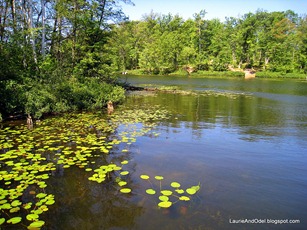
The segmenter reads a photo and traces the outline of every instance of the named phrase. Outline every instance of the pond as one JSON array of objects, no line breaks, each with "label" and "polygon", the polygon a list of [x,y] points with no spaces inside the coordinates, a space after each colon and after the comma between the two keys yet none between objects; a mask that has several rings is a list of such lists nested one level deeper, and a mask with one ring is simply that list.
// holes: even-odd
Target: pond
[{"label": "pond", "polygon": [[[23,206],[17,213],[3,207],[1,216],[6,221],[14,216],[21,216],[23,220],[14,225],[6,222],[0,227],[4,229],[27,229],[31,221],[27,219],[29,211],[22,209],[31,201],[33,210],[40,209],[38,194],[45,198],[44,203],[50,202],[42,213],[38,213],[39,219],[44,221],[43,229],[307,229],[307,223],[307,85],[306,81],[275,80],[259,79],[247,80],[236,78],[197,78],[157,76],[153,77],[126,76],[121,79],[134,85],[175,86],[177,90],[171,93],[158,92],[142,93],[130,93],[123,105],[116,107],[114,115],[108,116],[103,113],[92,114],[88,113],[66,115],[62,117],[47,119],[29,130],[25,125],[15,124],[5,124],[1,130],[1,188],[11,192],[17,182],[9,180],[14,174],[5,175],[4,171],[18,171],[15,165],[25,165],[31,168],[21,169],[28,173],[23,186],[23,195],[19,196]],[[98,175],[103,165],[108,171],[100,182]],[[9,196],[5,193],[4,197],[13,208],[17,206]],[[168,199],[172,202],[169,208],[158,207],[161,202],[165,205],[170,204],[163,199]],[[3,156],[9,152],[14,158],[6,160]],[[33,176],[28,180],[28,174],[45,175],[38,178]],[[173,193],[161,196],[161,191]],[[132,189],[126,193],[122,188]],[[35,169],[35,162],[41,162]],[[18,178],[25,173],[18,172]],[[1,204],[6,204],[3,197]]]}]

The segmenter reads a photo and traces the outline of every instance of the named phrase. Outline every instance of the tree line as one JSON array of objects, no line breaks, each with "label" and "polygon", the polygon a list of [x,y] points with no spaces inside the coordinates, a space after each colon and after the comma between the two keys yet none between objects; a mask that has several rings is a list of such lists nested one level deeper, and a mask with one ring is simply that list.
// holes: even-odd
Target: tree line
[{"label": "tree line", "polygon": [[103,107],[109,99],[115,102],[121,100],[124,96],[124,92],[121,87],[115,85],[115,79],[112,73],[114,68],[108,45],[108,41],[112,35],[112,25],[126,19],[120,4],[132,4],[131,0],[120,0],[116,1],[108,0],[0,0],[0,99],[0,114],[4,118],[13,113],[21,114],[25,113],[40,117],[45,113],[94,108],[94,109]]},{"label": "tree line", "polygon": [[185,20],[177,15],[161,15],[152,12],[139,21],[133,21],[123,22],[114,28],[115,36],[112,40],[112,47],[117,54],[115,62],[118,68],[124,71],[134,69],[140,69],[147,73],[165,74],[173,72],[185,66],[191,66],[199,70],[223,71],[228,70],[230,66],[234,68],[252,68],[263,71],[291,73],[307,73],[307,16],[298,16],[294,11],[277,12],[267,12],[261,9],[254,13],[248,13],[239,18],[227,17],[223,23],[218,19],[206,20],[206,11],[202,9],[199,13],[195,13],[192,19]]},{"label": "tree line", "polygon": [[130,70],[141,70],[146,73],[161,74],[168,74],[189,66],[199,70],[225,71],[231,66],[235,68],[254,68],[262,70],[299,73],[307,73],[307,16],[299,16],[292,11],[276,12],[257,11],[238,18],[226,18],[225,23],[217,19],[207,20],[205,10],[194,14],[192,19],[185,20],[177,15],[163,15],[152,13],[146,15],[140,21],[129,21],[122,11],[121,4],[134,4],[128,0],[0,0],[0,120],[14,114],[30,114],[38,118],[46,113],[88,109],[99,109],[105,106],[109,100],[118,102],[124,99],[124,90],[118,83],[115,73]]}]

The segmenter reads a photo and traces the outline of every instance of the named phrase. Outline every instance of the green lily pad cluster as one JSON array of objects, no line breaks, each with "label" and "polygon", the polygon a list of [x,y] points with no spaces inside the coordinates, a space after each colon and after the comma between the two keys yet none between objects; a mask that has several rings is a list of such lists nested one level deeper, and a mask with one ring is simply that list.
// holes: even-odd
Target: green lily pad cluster
[{"label": "green lily pad cluster", "polygon": [[158,206],[162,208],[168,208],[170,207],[179,201],[189,201],[193,198],[191,197],[196,194],[200,189],[200,182],[198,185],[192,186],[186,189],[182,189],[180,183],[176,182],[171,182],[169,188],[170,189],[162,189],[162,183],[161,181],[165,178],[162,176],[154,176],[155,180],[159,181],[159,190],[158,190],[154,188],[149,176],[145,174],[140,175],[141,179],[149,181],[151,188],[146,189],[146,193],[149,195],[154,195],[158,194]]},{"label": "green lily pad cluster", "polygon": [[[70,114],[49,118],[36,124],[32,130],[25,125],[8,126],[0,130],[0,211],[0,226],[22,223],[30,228],[38,229],[46,223],[39,219],[41,214],[49,209],[50,205],[54,204],[56,200],[53,194],[48,194],[48,179],[60,168],[67,170],[71,167],[77,167],[91,173],[89,180],[101,183],[112,179],[111,175],[115,174],[120,193],[130,193],[131,189],[126,186],[125,178],[130,172],[121,168],[128,163],[127,159],[116,163],[107,162],[113,157],[108,157],[116,144],[118,146],[117,150],[128,153],[130,144],[136,141],[136,137],[144,135],[155,127],[155,122],[167,117],[166,112],[155,108],[146,111],[138,110],[134,111],[130,110],[124,112],[120,110],[107,119],[104,114],[96,113],[90,113]],[[96,160],[101,163],[97,168]],[[31,202],[25,201],[24,197],[28,198]]]},{"label": "green lily pad cluster", "polygon": [[[95,173],[90,177],[88,179],[92,181],[96,181],[96,182],[100,183],[104,181],[108,178],[110,178],[110,174],[113,172],[115,172],[120,170],[123,168],[120,166],[115,165],[117,164],[110,163],[112,164],[100,166],[99,168],[94,170]],[[121,170],[120,175],[127,175],[130,173],[127,171],[122,171]]]},{"label": "green lily pad cluster", "polygon": [[[48,195],[43,191],[47,186],[46,181],[49,177],[49,172],[56,169],[55,168],[53,163],[46,163],[46,158],[38,154],[33,154],[31,146],[27,148],[9,149],[4,149],[2,148],[0,156],[1,167],[0,176],[0,183],[4,183],[0,190],[0,210],[8,216],[0,218],[1,226],[5,223],[10,224],[16,224],[22,221],[22,218],[18,214],[23,212],[27,212],[38,215],[38,217],[29,224],[32,226],[36,222],[43,223],[39,218],[39,215],[48,210],[48,205],[52,205],[54,202],[54,196],[50,194]],[[22,197],[27,191],[28,193],[31,186],[36,190],[31,191],[34,195],[37,191],[41,191],[47,196],[43,200],[32,195],[33,202],[22,203]],[[34,225],[37,226],[37,223]]]},{"label": "green lily pad cluster", "polygon": [[122,170],[122,167],[127,164],[129,163],[127,162],[129,161],[125,160],[121,162],[121,166],[115,165],[117,164],[112,163],[108,165],[104,165],[99,167],[99,168],[94,170],[95,173],[90,177],[88,178],[90,181],[94,181],[98,183],[101,183],[107,180],[111,180],[111,176],[109,176],[113,173],[116,174],[116,178],[115,182],[117,183],[120,188],[120,192],[123,193],[130,193],[131,191],[131,189],[123,186],[127,185],[127,183],[123,178],[129,174],[129,171],[125,170]]},{"label": "green lily pad cluster", "polygon": [[[117,113],[112,117],[112,121],[115,123],[121,122],[119,123],[124,124],[132,124],[143,123],[148,125],[152,127],[156,125],[155,123],[152,123],[163,119],[167,119],[169,117],[167,111],[158,107],[153,107],[151,108],[137,108],[139,109],[133,108],[128,108]],[[120,120],[118,120],[118,117],[120,117]],[[150,122],[151,124],[149,125]]]}]

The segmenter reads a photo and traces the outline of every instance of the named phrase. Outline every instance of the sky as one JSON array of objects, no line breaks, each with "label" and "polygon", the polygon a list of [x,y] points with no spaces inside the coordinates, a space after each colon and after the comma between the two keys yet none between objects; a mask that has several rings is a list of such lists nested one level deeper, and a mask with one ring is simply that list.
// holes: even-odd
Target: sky
[{"label": "sky", "polygon": [[171,13],[173,15],[177,14],[184,19],[193,18],[193,13],[199,13],[203,9],[207,12],[205,19],[219,18],[221,21],[225,21],[225,17],[239,17],[250,12],[255,13],[259,9],[261,9],[270,12],[292,10],[300,16],[307,14],[307,0],[131,0],[136,6],[126,5],[122,5],[123,12],[128,16],[130,20],[141,20],[144,15],[151,12],[165,14]]}]

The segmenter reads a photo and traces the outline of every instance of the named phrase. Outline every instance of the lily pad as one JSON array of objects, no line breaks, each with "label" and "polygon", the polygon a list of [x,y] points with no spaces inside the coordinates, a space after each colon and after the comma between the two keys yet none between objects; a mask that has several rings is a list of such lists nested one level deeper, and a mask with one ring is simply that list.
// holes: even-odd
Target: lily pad
[{"label": "lily pad", "polygon": [[191,189],[194,189],[196,192],[199,191],[200,187],[200,183],[196,186],[192,186]]},{"label": "lily pad", "polygon": [[20,207],[13,207],[15,208],[11,208],[9,212],[12,213],[18,212],[20,209]]},{"label": "lily pad", "polygon": [[28,214],[26,217],[26,219],[30,221],[37,220],[39,217],[39,215],[35,214]]},{"label": "lily pad", "polygon": [[36,221],[30,224],[29,227],[32,228],[38,228],[42,227],[45,223],[45,222],[41,220],[37,220],[39,221]]},{"label": "lily pad", "polygon": [[35,196],[40,199],[45,197],[46,196],[48,195],[45,193],[40,193]]},{"label": "lily pad", "polygon": [[175,191],[179,194],[183,194],[184,192],[184,190],[182,189],[176,189]]},{"label": "lily pad", "polygon": [[172,202],[168,201],[163,201],[159,203],[158,202],[158,206],[162,208],[169,208],[172,204]]},{"label": "lily pad", "polygon": [[144,175],[140,175],[140,178],[146,180],[150,178],[148,175],[142,174]]},{"label": "lily pad", "polygon": [[147,188],[146,193],[150,195],[153,195],[157,192],[153,189],[148,189]]},{"label": "lily pad", "polygon": [[116,171],[123,169],[121,168],[123,167],[118,166],[117,166],[112,169]]},{"label": "lily pad", "polygon": [[165,178],[162,176],[155,176],[155,179],[158,180],[163,180]]},{"label": "lily pad", "polygon": [[159,200],[162,201],[167,202],[165,201],[169,201],[169,197],[167,196],[166,196],[162,195],[164,196],[159,196]]},{"label": "lily pad", "polygon": [[32,203],[30,202],[26,204],[25,204],[23,208],[26,209],[30,209],[32,205]]},{"label": "lily pad", "polygon": [[179,188],[181,185],[177,182],[172,182],[171,185],[171,187],[175,188]]},{"label": "lily pad", "polygon": [[166,196],[168,196],[172,195],[172,191],[168,190],[162,190],[161,193]]},{"label": "lily pad", "polygon": [[131,191],[131,189],[129,188],[124,188],[120,189],[120,192],[123,193],[130,193]]},{"label": "lily pad", "polygon": [[0,209],[11,209],[12,206],[10,205],[12,204],[6,203],[2,205],[1,204]]},{"label": "lily pad", "polygon": [[194,195],[197,191],[196,190],[192,188],[188,188],[187,190],[186,188],[186,192],[191,195]]},{"label": "lily pad", "polygon": [[16,207],[21,205],[23,203],[18,200],[14,200],[11,204],[11,206]]},{"label": "lily pad", "polygon": [[1,225],[5,222],[5,218],[0,218],[0,225]]},{"label": "lily pad", "polygon": [[119,181],[118,184],[120,186],[124,186],[128,183],[125,181]]},{"label": "lily pad", "polygon": [[51,205],[55,203],[55,200],[54,199],[51,199],[47,200],[45,204],[47,205]]},{"label": "lily pad", "polygon": [[124,176],[124,175],[128,175],[129,173],[129,171],[122,171],[120,174]]},{"label": "lily pad", "polygon": [[186,196],[183,196],[179,197],[180,200],[185,201],[189,201],[190,199],[190,198]]},{"label": "lily pad", "polygon": [[8,220],[7,219],[7,223],[16,224],[20,222],[21,222],[22,218],[23,217],[14,217],[12,218]]}]

